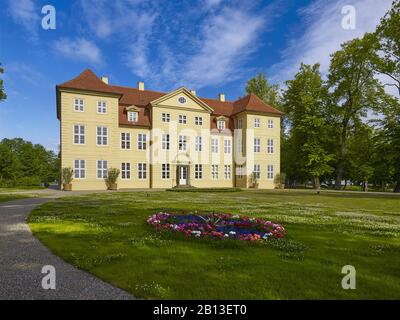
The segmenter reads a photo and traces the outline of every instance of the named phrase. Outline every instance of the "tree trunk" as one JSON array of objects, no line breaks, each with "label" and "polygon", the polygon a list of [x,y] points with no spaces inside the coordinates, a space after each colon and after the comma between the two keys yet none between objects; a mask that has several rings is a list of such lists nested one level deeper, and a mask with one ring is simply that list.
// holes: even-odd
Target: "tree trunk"
[{"label": "tree trunk", "polygon": [[400,173],[398,174],[397,175],[396,184],[394,188],[394,192],[396,193],[400,193]]},{"label": "tree trunk", "polygon": [[341,141],[339,159],[339,161],[337,169],[337,175],[335,183],[335,189],[339,190],[341,188],[341,184],[343,177],[344,170],[345,152],[347,133],[347,129],[349,120],[348,119],[344,119],[342,124]]},{"label": "tree trunk", "polygon": [[318,176],[315,176],[314,179],[314,187],[318,192],[320,189],[320,180]]}]

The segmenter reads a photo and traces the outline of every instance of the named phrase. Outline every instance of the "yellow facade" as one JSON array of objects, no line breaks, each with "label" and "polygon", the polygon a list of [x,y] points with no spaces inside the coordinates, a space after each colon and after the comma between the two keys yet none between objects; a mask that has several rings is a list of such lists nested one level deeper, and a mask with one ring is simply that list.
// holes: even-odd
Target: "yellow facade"
[{"label": "yellow facade", "polygon": [[[151,127],[123,125],[119,124],[118,110],[119,106],[119,99],[117,95],[84,91],[60,89],[60,118],[61,166],[79,170],[80,166],[76,167],[76,160],[84,160],[84,177],[75,177],[72,183],[73,190],[99,190],[106,189],[104,178],[98,176],[98,161],[107,161],[107,169],[114,168],[122,169],[122,163],[130,165],[130,177],[123,178],[121,173],[118,179],[118,188],[171,188],[180,183],[201,188],[240,187],[251,187],[250,178],[256,164],[260,169],[259,188],[275,188],[274,178],[280,171],[280,115],[257,114],[247,111],[239,113],[232,117],[235,124],[236,135],[229,130],[211,129],[211,117],[213,110],[186,89],[181,88],[156,100],[151,103]],[[107,127],[107,145],[98,145],[98,127]],[[75,126],[84,126],[84,143],[76,143]],[[138,147],[139,134],[146,135],[146,149],[141,151]],[[129,135],[130,149],[122,148],[121,134]],[[236,156],[239,151],[239,144],[241,144],[242,164],[244,168],[239,171]],[[106,113],[98,113],[97,106],[99,101],[104,101],[107,109]],[[75,99],[83,99],[83,111],[75,111]],[[139,177],[139,164],[146,164],[146,177]],[[163,137],[169,133],[169,150],[163,150]],[[254,138],[260,139],[260,152],[254,152]],[[268,139],[273,140],[273,153],[268,153]],[[273,172],[268,176],[268,166],[273,166]],[[181,97],[185,98],[185,104],[178,102]],[[268,120],[273,121],[272,128],[268,127]],[[259,119],[259,127],[255,126],[255,119]],[[201,123],[196,123],[195,118],[201,118]],[[169,174],[164,170],[169,164]],[[164,121],[168,113],[169,122]],[[201,164],[201,176],[198,169]]]}]

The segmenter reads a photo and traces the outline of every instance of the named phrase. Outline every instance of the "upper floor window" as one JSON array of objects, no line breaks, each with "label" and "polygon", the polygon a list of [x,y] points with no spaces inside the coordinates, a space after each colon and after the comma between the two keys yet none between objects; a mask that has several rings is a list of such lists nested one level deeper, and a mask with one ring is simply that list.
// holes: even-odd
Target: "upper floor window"
[{"label": "upper floor window", "polygon": [[254,166],[254,170],[253,172],[256,179],[260,179],[260,166],[259,164],[255,164]]},{"label": "upper floor window", "polygon": [[75,160],[74,163],[74,170],[73,168],[74,174],[74,178],[79,179],[84,179],[86,175],[86,164],[85,160]]},{"label": "upper floor window", "polygon": [[138,163],[138,179],[146,179],[147,177],[147,164],[145,163]]},{"label": "upper floor window", "polygon": [[124,149],[131,149],[131,138],[130,133],[121,133],[121,148]]},{"label": "upper floor window", "polygon": [[187,123],[187,119],[186,115],[179,115],[179,123],[181,124],[185,124]]},{"label": "upper floor window", "polygon": [[147,135],[145,134],[138,134],[138,141],[137,139],[138,146],[138,150],[146,150],[147,146]]},{"label": "upper floor window", "polygon": [[259,128],[260,126],[260,119],[259,118],[255,118],[254,121],[254,126],[255,128]]},{"label": "upper floor window", "polygon": [[195,179],[202,179],[203,168],[201,164],[195,164]]},{"label": "upper floor window", "polygon": [[178,144],[179,150],[183,151],[186,150],[187,142],[187,137],[185,136],[180,135],[179,138],[179,142]]},{"label": "upper floor window", "polygon": [[74,110],[79,112],[83,112],[84,110],[84,100],[80,98],[75,98],[74,101]]},{"label": "upper floor window", "polygon": [[212,179],[216,180],[217,178],[218,180],[218,165],[212,165],[212,171],[211,169],[212,175]]},{"label": "upper floor window", "polygon": [[223,120],[218,120],[217,123],[217,128],[220,130],[224,130],[225,128],[225,121]]},{"label": "upper floor window", "polygon": [[211,152],[216,153],[218,153],[218,139],[213,138],[211,141]]},{"label": "upper floor window", "polygon": [[203,118],[198,116],[196,116],[195,119],[195,125],[202,125],[203,123]]},{"label": "upper floor window", "polygon": [[267,126],[269,129],[273,128],[273,120],[272,119],[268,119],[267,124]]},{"label": "upper floor window", "polygon": [[108,128],[104,126],[98,126],[97,129],[97,145],[108,145]]},{"label": "upper floor window", "polygon": [[267,179],[272,180],[274,175],[274,169],[273,165],[268,165],[267,168]]},{"label": "upper floor window", "polygon": [[274,153],[274,143],[273,139],[268,139],[267,142],[267,153],[271,153],[270,154]]},{"label": "upper floor window", "polygon": [[105,101],[98,101],[97,104],[97,112],[100,113],[104,114],[107,113],[107,105]]},{"label": "upper floor window", "polygon": [[227,139],[225,139],[224,142],[224,153],[227,154],[231,153],[231,140]]},{"label": "upper floor window", "polygon": [[254,152],[260,152],[260,138],[254,138]]},{"label": "upper floor window", "polygon": [[97,177],[98,179],[107,178],[108,170],[108,161],[106,160],[98,160],[97,163]]},{"label": "upper floor window", "polygon": [[168,113],[162,113],[162,117],[160,118],[162,118],[162,122],[170,122],[170,114]]},{"label": "upper floor window", "polygon": [[85,144],[85,126],[83,125],[74,125],[74,144]]},{"label": "upper floor window", "polygon": [[162,137],[162,149],[165,150],[169,150],[170,148],[170,135],[168,134],[163,134]]},{"label": "upper floor window", "polygon": [[128,117],[128,121],[131,122],[137,122],[138,120],[138,112],[134,111],[128,111],[127,115]]},{"label": "upper floor window", "polygon": [[224,179],[229,180],[227,179],[231,179],[231,165],[224,165]]},{"label": "upper floor window", "polygon": [[121,178],[124,179],[130,179],[131,177],[131,164],[128,162],[125,162],[121,163]]},{"label": "upper floor window", "polygon": [[196,136],[195,141],[195,151],[202,151],[202,137],[200,136]]},{"label": "upper floor window", "polygon": [[243,127],[243,119],[237,119],[237,129],[242,129]]}]

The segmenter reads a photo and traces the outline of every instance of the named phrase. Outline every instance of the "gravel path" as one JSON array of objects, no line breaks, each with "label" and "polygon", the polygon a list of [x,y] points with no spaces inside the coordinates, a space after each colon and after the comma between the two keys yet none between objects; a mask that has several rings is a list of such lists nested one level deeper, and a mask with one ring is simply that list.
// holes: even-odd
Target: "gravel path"
[{"label": "gravel path", "polygon": [[[5,299],[134,299],[131,295],[122,290],[112,286],[93,276],[72,266],[53,254],[33,236],[26,222],[26,218],[34,207],[50,200],[49,198],[29,198],[13,201],[0,203],[0,300]],[[56,273],[56,289],[46,290],[42,288],[42,278],[47,275],[41,273],[43,265],[51,265],[55,267]]]}]

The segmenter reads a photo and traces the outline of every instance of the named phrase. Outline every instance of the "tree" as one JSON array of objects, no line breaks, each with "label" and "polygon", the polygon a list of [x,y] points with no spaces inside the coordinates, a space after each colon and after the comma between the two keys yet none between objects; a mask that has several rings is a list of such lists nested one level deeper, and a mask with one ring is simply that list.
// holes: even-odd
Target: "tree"
[{"label": "tree", "polygon": [[366,116],[367,112],[372,109],[379,111],[386,102],[388,96],[385,92],[383,86],[374,76],[374,70],[371,63],[371,59],[376,55],[376,45],[375,38],[372,34],[367,34],[361,39],[355,39],[341,45],[342,49],[336,52],[332,56],[328,77],[328,84],[332,93],[334,104],[332,111],[335,114],[336,124],[340,131],[338,138],[339,142],[338,159],[335,186],[339,190],[344,175],[346,155],[346,145],[348,138],[350,128],[361,121],[362,117]]},{"label": "tree", "polygon": [[[0,80],[0,103],[3,100],[5,100],[7,96],[6,95],[5,91],[4,90],[3,80],[1,78]],[[3,74],[4,73],[4,69],[1,66],[1,62],[0,65],[0,74]]]},{"label": "tree", "polygon": [[247,94],[252,93],[256,95],[265,102],[279,109],[280,109],[280,105],[279,86],[275,84],[270,85],[267,80],[264,73],[259,73],[254,77],[247,81],[246,90]]},{"label": "tree", "polygon": [[290,123],[290,134],[288,140],[293,156],[291,160],[295,165],[298,174],[302,174],[313,178],[315,188],[319,190],[320,184],[320,177],[332,171],[333,169],[330,164],[334,157],[326,148],[330,138],[330,125],[325,120],[324,114],[328,98],[328,91],[321,77],[318,64],[311,66],[302,63],[298,72],[295,76],[293,80],[287,81],[287,89],[284,94],[283,99],[284,110]]}]

